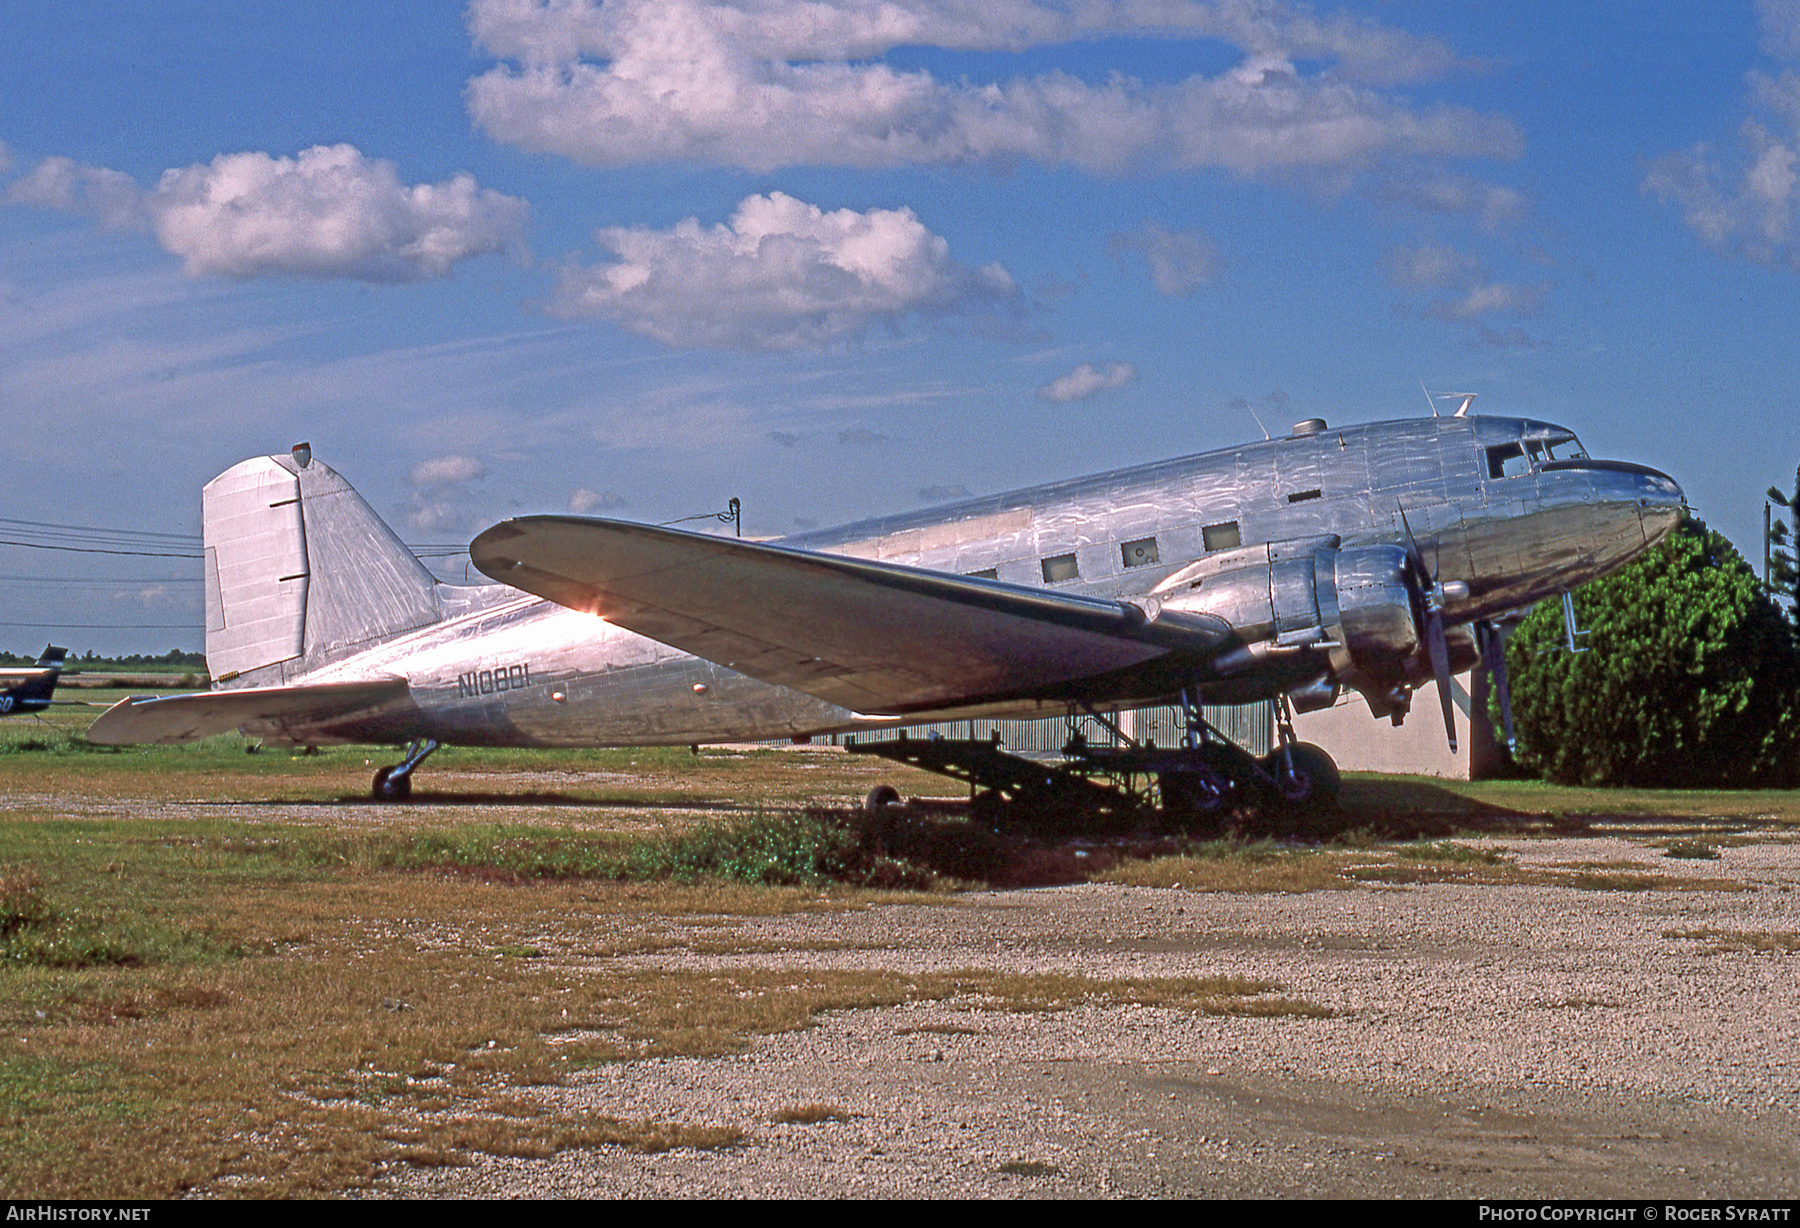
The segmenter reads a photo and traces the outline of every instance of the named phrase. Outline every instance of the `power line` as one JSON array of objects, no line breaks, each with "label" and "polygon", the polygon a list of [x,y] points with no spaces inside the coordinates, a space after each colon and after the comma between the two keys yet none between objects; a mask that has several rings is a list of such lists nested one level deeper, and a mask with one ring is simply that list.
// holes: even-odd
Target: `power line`
[{"label": "power line", "polygon": [[75,624],[56,622],[22,622],[0,621],[0,626],[8,627],[46,629],[74,629],[143,630],[148,629],[194,631],[200,631],[204,628],[197,624]]},{"label": "power line", "polygon": [[145,584],[197,584],[202,582],[202,576],[162,576],[150,577],[128,576],[105,577],[101,576],[48,576],[0,575],[0,583],[17,584],[41,583],[62,585],[83,584],[109,585],[120,584],[140,585]]},{"label": "power line", "polygon": [[53,522],[43,522],[21,519],[0,517],[0,524],[18,526],[31,529],[61,530],[82,534],[99,534],[127,538],[153,538],[168,539],[185,543],[199,544],[200,535],[188,533],[173,533],[158,531],[75,525]]},{"label": "power line", "polygon": [[[202,559],[204,554],[170,549],[135,549],[129,547],[200,547],[203,539],[194,534],[80,525],[0,517],[0,526],[9,526],[10,537],[0,538],[0,544],[41,550],[119,556],[190,559]],[[421,543],[407,547],[418,558],[454,558],[468,554],[467,545],[454,543]]]},{"label": "power line", "polygon": [[8,539],[0,539],[0,545],[8,545],[29,548],[92,554],[116,555],[142,557],[202,559],[203,555],[197,554],[125,550],[94,547],[85,547],[23,541]]}]

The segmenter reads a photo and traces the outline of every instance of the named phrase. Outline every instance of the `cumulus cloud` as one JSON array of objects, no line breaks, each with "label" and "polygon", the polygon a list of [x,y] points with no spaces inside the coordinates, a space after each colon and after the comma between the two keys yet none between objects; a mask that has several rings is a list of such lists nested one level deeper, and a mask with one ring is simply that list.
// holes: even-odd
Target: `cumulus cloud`
[{"label": "cumulus cloud", "polygon": [[410,475],[411,483],[417,487],[446,486],[465,483],[483,478],[487,471],[485,465],[476,458],[460,455],[447,455],[422,461],[413,468]]},{"label": "cumulus cloud", "polygon": [[618,259],[609,265],[564,267],[550,308],[555,315],[601,317],[671,345],[779,349],[822,343],[859,334],[876,322],[892,325],[908,315],[942,315],[1007,306],[1019,298],[1012,278],[997,263],[971,270],[950,259],[947,242],[927,229],[910,209],[826,210],[777,192],[743,199],[727,223],[705,228],[692,217],[667,230],[617,226],[599,231],[595,239]]},{"label": "cumulus cloud", "polygon": [[772,430],[766,434],[769,440],[784,448],[793,448],[798,444],[800,436],[794,433]]},{"label": "cumulus cloud", "polygon": [[435,184],[404,185],[393,163],[366,157],[350,145],[312,147],[291,159],[253,152],[220,155],[210,163],[167,170],[147,192],[122,172],[80,165],[66,158],[48,158],[7,186],[6,200],[88,216],[110,228],[149,228],[165,250],[181,258],[188,275],[234,277],[295,276],[403,283],[445,277],[457,261],[479,254],[521,249],[529,210],[524,201],[482,188],[466,173]]},{"label": "cumulus cloud", "polygon": [[414,532],[447,531],[461,533],[475,517],[471,484],[485,478],[487,467],[478,459],[471,456],[452,454],[427,459],[416,464],[409,475],[414,491],[401,511],[403,523]]},{"label": "cumulus cloud", "polygon": [[613,491],[597,492],[587,488],[578,488],[572,493],[568,504],[570,512],[577,514],[584,514],[595,511],[605,511],[618,510],[628,506],[628,500]]},{"label": "cumulus cloud", "polygon": [[1097,370],[1092,364],[1083,363],[1070,372],[1039,388],[1038,395],[1041,399],[1059,403],[1066,403],[1085,399],[1100,392],[1120,387],[1136,378],[1138,370],[1130,363],[1110,363],[1104,371]]},{"label": "cumulus cloud", "polygon": [[1467,321],[1500,312],[1531,316],[1539,310],[1548,291],[1547,283],[1525,286],[1503,283],[1489,282],[1471,286],[1450,297],[1437,300],[1427,305],[1423,313],[1432,318]]},{"label": "cumulus cloud", "polygon": [[[1713,251],[1800,272],[1800,126],[1800,74],[1784,66],[1777,76],[1754,70],[1746,77],[1751,111],[1740,127],[1735,146],[1721,152],[1702,144],[1658,158],[1650,164],[1643,181],[1643,189],[1676,206],[1690,229]],[[1792,0],[1759,0],[1763,50],[1782,61],[1800,61],[1800,4]]]},{"label": "cumulus cloud", "polygon": [[1420,314],[1428,318],[1469,322],[1494,313],[1529,315],[1537,313],[1551,288],[1547,282],[1524,285],[1497,281],[1478,258],[1445,245],[1428,244],[1417,247],[1395,247],[1386,254],[1383,263],[1390,284],[1405,289],[1438,292],[1420,308]]},{"label": "cumulus cloud", "polygon": [[1113,234],[1108,247],[1115,255],[1134,254],[1143,258],[1149,269],[1153,284],[1160,293],[1173,297],[1186,297],[1216,277],[1220,263],[1211,241],[1199,230],[1168,231],[1153,221],[1145,221],[1136,231]]},{"label": "cumulus cloud", "polygon": [[1800,0],[1756,0],[1763,48],[1769,55],[1782,59],[1800,59]]},{"label": "cumulus cloud", "polygon": [[[504,62],[470,82],[466,99],[475,123],[499,141],[597,166],[680,161],[766,171],[795,164],[873,167],[1036,161],[1100,172],[1221,167],[1242,174],[1324,168],[1336,173],[1394,159],[1517,155],[1521,135],[1510,120],[1448,105],[1416,106],[1381,87],[1439,77],[1456,63],[1443,43],[1347,16],[1323,20],[1274,0],[1095,0],[1073,5],[1029,0],[635,0],[475,0],[468,17],[474,40]],[[926,70],[894,67],[879,58],[901,46],[1016,53],[1035,47],[1106,38],[1221,40],[1242,50],[1242,62],[1218,76],[1152,84],[1117,75],[1094,84],[1060,71],[990,82],[939,80]]]},{"label": "cumulus cloud", "polygon": [[1497,230],[1521,221],[1529,211],[1525,195],[1514,188],[1479,181],[1467,176],[1434,174],[1422,177],[1390,176],[1376,190],[1379,197],[1429,213],[1471,216],[1488,230]]},{"label": "cumulus cloud", "polygon": [[1427,244],[1416,248],[1400,247],[1391,248],[1384,258],[1384,265],[1389,281],[1396,285],[1408,287],[1445,288],[1485,277],[1486,271],[1479,260],[1472,256],[1445,245]]},{"label": "cumulus cloud", "polygon": [[149,224],[144,208],[144,194],[132,178],[121,172],[81,165],[66,157],[49,157],[8,185],[5,198],[8,203],[29,205],[89,217],[107,229],[139,229]]}]

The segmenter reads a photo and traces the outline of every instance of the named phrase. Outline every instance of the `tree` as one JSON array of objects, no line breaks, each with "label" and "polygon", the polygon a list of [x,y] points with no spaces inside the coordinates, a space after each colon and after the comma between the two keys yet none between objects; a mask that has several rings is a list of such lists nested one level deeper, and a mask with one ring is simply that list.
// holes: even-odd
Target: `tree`
[{"label": "tree", "polygon": [[1542,602],[1509,639],[1507,657],[1522,765],[1561,783],[1688,787],[1779,785],[1800,779],[1800,641],[1751,568],[1726,539],[1691,517],[1662,543],[1613,575],[1591,583],[1574,594],[1586,652],[1567,653],[1559,601]]}]

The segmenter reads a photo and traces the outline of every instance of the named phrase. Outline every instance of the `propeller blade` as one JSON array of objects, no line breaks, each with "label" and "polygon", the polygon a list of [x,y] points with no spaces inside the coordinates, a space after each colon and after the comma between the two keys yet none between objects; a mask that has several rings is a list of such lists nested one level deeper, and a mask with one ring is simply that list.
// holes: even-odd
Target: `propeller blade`
[{"label": "propeller blade", "polygon": [[1424,574],[1422,553],[1419,548],[1403,506],[1397,503],[1397,508],[1407,540],[1409,556],[1413,561],[1420,574]]},{"label": "propeller blade", "polygon": [[1458,748],[1454,719],[1454,700],[1452,695],[1448,653],[1435,568],[1427,574],[1422,554],[1403,507],[1397,505],[1407,539],[1408,549],[1423,610],[1423,629],[1427,645],[1434,679],[1440,695],[1449,747],[1454,754]]},{"label": "propeller blade", "polygon": [[1444,716],[1448,744],[1453,753],[1457,751],[1458,745],[1455,726],[1451,676],[1442,613],[1433,607],[1427,614],[1427,638],[1434,680],[1438,688]]}]

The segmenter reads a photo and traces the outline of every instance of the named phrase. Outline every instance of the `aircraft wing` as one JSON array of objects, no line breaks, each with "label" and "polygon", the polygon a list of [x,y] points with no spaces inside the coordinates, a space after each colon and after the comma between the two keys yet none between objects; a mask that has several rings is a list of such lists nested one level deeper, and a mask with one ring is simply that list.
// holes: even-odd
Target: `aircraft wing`
[{"label": "aircraft wing", "polygon": [[1230,639],[1230,627],[1220,620],[1153,625],[1140,607],[915,568],[620,521],[562,516],[535,516],[504,522],[477,536],[470,549],[475,566],[488,576],[767,682],[787,686],[861,713],[888,714],[1019,698],[1076,697],[1080,681],[1140,666],[1180,648],[1217,649]]},{"label": "aircraft wing", "polygon": [[86,735],[91,742],[107,745],[176,744],[242,728],[253,723],[283,721],[310,722],[327,720],[367,709],[407,693],[407,680],[398,676],[371,680],[223,690],[161,697],[133,696],[120,700],[93,722]]}]

